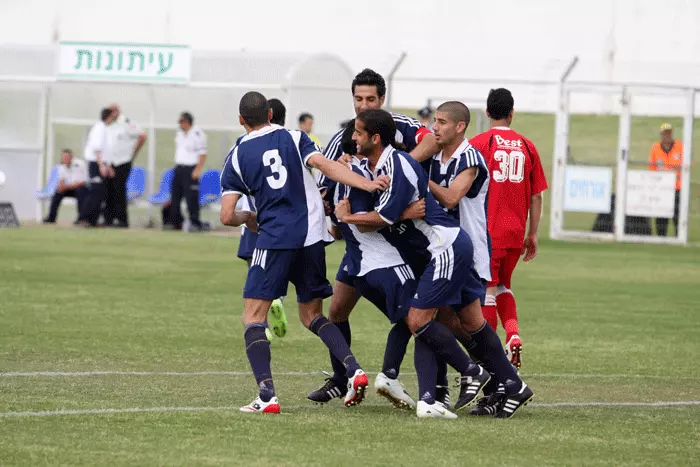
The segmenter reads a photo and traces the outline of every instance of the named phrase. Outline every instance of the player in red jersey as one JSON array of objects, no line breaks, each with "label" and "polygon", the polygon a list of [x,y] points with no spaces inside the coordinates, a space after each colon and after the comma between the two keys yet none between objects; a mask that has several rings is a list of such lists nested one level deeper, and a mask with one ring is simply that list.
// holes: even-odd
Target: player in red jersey
[{"label": "player in red jersey", "polygon": [[[491,177],[488,195],[488,229],[491,239],[491,280],[488,284],[483,312],[488,323],[496,330],[499,316],[506,333],[506,350],[512,363],[520,369],[522,350],[516,311],[516,303],[511,288],[511,277],[521,254],[525,262],[534,259],[537,253],[537,233],[542,213],[542,192],[548,188],[538,152],[532,142],[510,128],[513,117],[514,100],[509,90],[500,88],[490,91],[487,101],[487,114],[490,120],[491,129],[474,137],[469,141],[484,155]],[[529,227],[526,236],[526,227],[529,213]]]}]

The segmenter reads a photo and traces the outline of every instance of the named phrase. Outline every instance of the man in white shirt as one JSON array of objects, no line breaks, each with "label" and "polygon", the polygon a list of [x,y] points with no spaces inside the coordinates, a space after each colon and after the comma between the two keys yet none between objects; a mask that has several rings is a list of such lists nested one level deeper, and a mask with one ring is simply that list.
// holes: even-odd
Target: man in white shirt
[{"label": "man in white shirt", "polygon": [[71,149],[63,149],[61,156],[61,164],[59,167],[59,184],[52,199],[48,216],[44,219],[43,223],[55,223],[60,205],[61,201],[66,197],[71,197],[77,199],[78,213],[87,195],[87,167],[85,161],[78,159],[74,159]]},{"label": "man in white shirt", "polygon": [[[199,181],[206,158],[207,146],[207,136],[199,127],[193,125],[193,116],[188,112],[182,112],[178,121],[180,128],[175,137],[175,164],[174,175],[171,190],[171,209],[169,219],[181,219],[180,205],[183,195],[186,200],[191,226],[190,231],[199,231],[206,230],[206,226],[199,219]],[[168,224],[165,228],[171,228],[172,224]]]},{"label": "man in white shirt", "polygon": [[[146,140],[146,135],[139,126],[121,114],[119,105],[113,104],[109,107],[112,111],[113,123],[107,127],[107,148],[105,160],[113,170],[115,176],[105,179],[106,197],[103,214],[106,226],[128,228],[127,195],[127,182],[131,169],[133,161]],[[116,218],[117,223],[113,224]]]},{"label": "man in white shirt", "polygon": [[103,108],[100,115],[100,120],[92,128],[89,134],[84,153],[84,158],[88,165],[89,188],[87,197],[80,211],[78,223],[84,226],[96,226],[99,216],[102,203],[105,198],[105,192],[104,179],[114,176],[114,172],[111,166],[105,163],[104,157],[108,141],[107,128],[114,120],[112,108]]}]

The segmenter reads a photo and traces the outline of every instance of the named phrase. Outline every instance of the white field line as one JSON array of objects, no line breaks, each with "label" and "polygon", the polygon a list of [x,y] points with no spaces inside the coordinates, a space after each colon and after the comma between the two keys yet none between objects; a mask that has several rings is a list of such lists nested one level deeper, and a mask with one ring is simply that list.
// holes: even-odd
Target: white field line
[{"label": "white field line", "polygon": [[[177,372],[139,371],[89,371],[67,372],[36,371],[38,372],[0,372],[0,377],[75,377],[108,376],[112,375],[121,376],[252,376],[251,371],[211,371]],[[559,378],[584,379],[588,378],[635,379],[660,379],[683,380],[700,380],[700,377],[686,376],[651,375],[629,374],[595,374],[559,373],[521,373],[522,377],[545,378]],[[273,376],[304,376],[321,375],[321,370],[311,372],[273,372]],[[415,376],[416,372],[403,372],[402,375]],[[367,374],[377,374],[377,372],[367,372]]]},{"label": "white field line", "polygon": [[[141,413],[185,412],[205,412],[236,411],[239,407],[231,406],[222,406],[220,407],[161,407],[129,408],[116,409],[112,408],[92,409],[73,409],[46,411],[0,412],[0,418],[20,418],[78,415],[99,415]],[[648,402],[603,402],[565,402],[543,403],[531,403],[527,407],[647,407],[700,406],[700,401],[670,401]],[[309,404],[310,405],[299,405],[283,406],[283,415],[285,410],[309,409],[316,410],[325,409],[321,406]],[[379,407],[391,407],[386,404],[366,404],[362,406]],[[342,409],[339,405],[337,408]]]}]

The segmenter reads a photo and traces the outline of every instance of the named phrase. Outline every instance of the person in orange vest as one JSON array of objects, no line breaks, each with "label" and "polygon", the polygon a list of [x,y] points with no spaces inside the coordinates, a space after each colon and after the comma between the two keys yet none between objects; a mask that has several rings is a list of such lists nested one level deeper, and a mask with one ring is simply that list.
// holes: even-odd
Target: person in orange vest
[{"label": "person in orange vest", "polygon": [[[683,146],[682,142],[673,138],[672,125],[668,123],[663,123],[660,128],[660,141],[655,143],[652,147],[649,159],[649,170],[654,171],[674,171],[676,174],[676,184],[675,203],[673,221],[677,235],[678,229],[679,208],[680,202],[681,174],[681,168],[683,156]],[[656,232],[658,236],[667,236],[668,218],[656,218]]]}]

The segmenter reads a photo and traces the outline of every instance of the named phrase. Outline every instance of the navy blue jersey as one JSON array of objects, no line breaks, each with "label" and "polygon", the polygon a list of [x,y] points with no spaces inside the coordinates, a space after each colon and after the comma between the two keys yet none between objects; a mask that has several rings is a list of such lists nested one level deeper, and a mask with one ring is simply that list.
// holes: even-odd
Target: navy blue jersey
[{"label": "navy blue jersey", "polygon": [[277,125],[269,125],[244,136],[230,152],[225,162],[221,177],[222,195],[233,193],[252,196],[256,210],[259,236],[256,245],[257,249],[295,249],[311,245],[323,240],[326,229],[323,203],[307,161],[310,156],[321,151],[303,131],[285,129]]},{"label": "navy blue jersey", "polygon": [[[430,131],[426,128],[417,120],[411,117],[404,115],[395,113],[391,113],[397,129],[395,137],[396,141],[406,146],[408,152],[411,152]],[[342,137],[345,130],[342,129],[333,136],[323,152],[324,156],[329,159],[337,160],[343,155],[342,146]],[[325,177],[321,175],[318,180],[319,186],[327,186],[328,181]]]},{"label": "navy blue jersey", "polygon": [[[346,265],[348,275],[361,277],[374,270],[402,265],[405,263],[399,251],[387,241],[381,232],[360,232],[357,226],[339,222],[332,212],[331,217],[332,223],[339,228],[346,243]],[[351,205],[352,214],[371,212],[375,205],[375,196],[371,193],[330,181],[327,197],[331,202],[333,209],[341,200],[348,199]],[[371,175],[357,165],[353,164],[352,169],[356,173],[369,179]]]},{"label": "navy blue jersey", "polygon": [[[373,176],[388,175],[391,180],[389,188],[382,193],[375,204],[375,209],[386,223],[396,226],[399,231],[400,248],[404,248],[420,250],[428,250],[434,258],[450,247],[461,230],[457,219],[447,214],[438,203],[428,188],[428,175],[423,169],[420,164],[407,153],[388,146],[382,154],[376,165]],[[404,210],[413,202],[425,198],[426,212],[423,219],[409,220],[397,225]]]},{"label": "navy blue jersey", "polygon": [[432,181],[443,187],[449,187],[460,173],[470,168],[476,168],[476,176],[469,190],[456,206],[450,209],[442,208],[450,215],[459,221],[460,225],[471,238],[474,248],[474,256],[475,268],[482,279],[491,281],[490,266],[490,242],[487,227],[487,214],[489,175],[486,163],[481,153],[466,140],[465,140],[443,165],[443,151],[430,158],[431,165],[429,174]]}]

